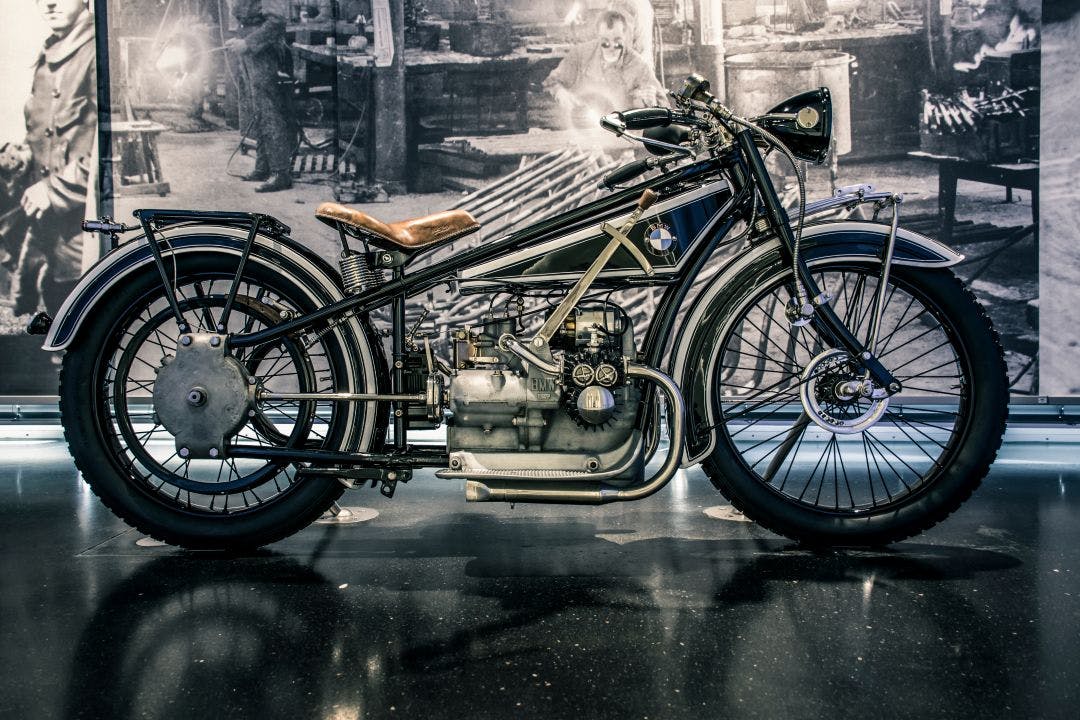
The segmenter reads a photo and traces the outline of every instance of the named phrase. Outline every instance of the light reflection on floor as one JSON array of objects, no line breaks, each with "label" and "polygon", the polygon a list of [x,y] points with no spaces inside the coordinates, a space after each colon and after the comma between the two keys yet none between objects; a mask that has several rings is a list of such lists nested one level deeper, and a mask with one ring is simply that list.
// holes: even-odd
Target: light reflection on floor
[{"label": "light reflection on floor", "polygon": [[824,717],[871,714],[877,717],[1073,717],[1080,700],[1079,615],[1080,481],[1074,445],[1011,441],[977,494],[957,514],[921,536],[881,551],[810,552],[738,519],[697,467],[680,472],[660,494],[636,504],[590,507],[465,504],[462,481],[441,481],[422,471],[389,501],[374,491],[350,491],[341,503],[372,508],[379,516],[352,526],[314,526],[253,556],[230,558],[136,545],[140,535],[113,517],[79,479],[61,442],[0,442],[0,553],[4,570],[0,611],[0,716],[18,718],[310,717],[315,718],[466,717]]}]

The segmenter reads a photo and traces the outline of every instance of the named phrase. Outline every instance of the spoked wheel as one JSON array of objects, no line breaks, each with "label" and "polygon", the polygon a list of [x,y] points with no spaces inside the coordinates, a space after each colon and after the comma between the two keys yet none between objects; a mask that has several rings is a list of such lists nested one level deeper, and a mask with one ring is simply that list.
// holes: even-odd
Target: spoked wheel
[{"label": "spoked wheel", "polygon": [[[166,427],[166,409],[155,402],[155,389],[178,352],[179,327],[157,277],[149,277],[120,291],[110,305],[117,314],[97,319],[75,350],[65,355],[61,383],[63,421],[72,453],[87,482],[111,509],[139,530],[170,543],[192,548],[233,549],[258,546],[284,537],[309,524],[338,498],[345,487],[332,479],[300,477],[296,466],[282,462],[232,458],[228,449],[239,446],[339,449],[355,442],[362,424],[355,409],[338,403],[308,400],[259,403],[245,410],[241,428],[227,440],[218,458],[191,458]],[[229,351],[250,382],[261,390],[279,393],[340,391],[364,380],[356,345],[337,331],[290,336],[269,345]],[[257,331],[314,308],[311,299],[287,277],[255,264],[241,285],[225,331],[229,333]],[[232,279],[232,271],[217,261],[194,259],[180,264],[175,289],[182,313],[194,333],[215,332]]]},{"label": "spoked wheel", "polygon": [[[896,266],[891,273],[878,335],[877,357],[903,385],[903,391],[893,396],[865,386],[856,359],[825,344],[811,325],[793,328],[784,311],[793,291],[790,269],[780,270],[729,307],[714,375],[713,398],[721,413],[716,446],[703,465],[715,485],[745,514],[777,533],[811,544],[882,544],[909,537],[937,523],[961,505],[986,474],[1001,442],[1006,414],[1007,386],[1001,347],[980,305],[949,271]],[[833,308],[860,340],[868,336],[878,284],[879,266],[826,260],[812,267],[819,286],[830,295]]]}]

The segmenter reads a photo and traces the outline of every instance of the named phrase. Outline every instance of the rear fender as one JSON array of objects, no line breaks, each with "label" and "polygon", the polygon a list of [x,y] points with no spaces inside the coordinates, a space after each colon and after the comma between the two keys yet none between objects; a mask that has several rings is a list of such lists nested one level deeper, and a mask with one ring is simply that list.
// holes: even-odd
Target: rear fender
[{"label": "rear fender", "polygon": [[[713,450],[716,440],[715,424],[719,421],[714,403],[712,383],[719,355],[718,348],[730,305],[776,269],[784,256],[779,239],[773,238],[756,245],[743,256],[730,263],[692,303],[680,328],[668,366],[671,376],[677,378],[684,395],[688,415],[684,467],[698,462]],[[825,260],[872,260],[880,262],[889,233],[889,226],[871,222],[841,221],[816,224],[805,228],[800,246],[800,254],[812,266]],[[901,227],[897,233],[893,259],[894,264],[932,268],[949,267],[961,261],[963,256],[942,243]]]},{"label": "rear fender", "polygon": [[[84,275],[57,312],[44,341],[43,350],[56,351],[67,349],[76,339],[86,320],[112,290],[137,273],[155,272],[153,254],[144,236],[124,244],[104,256]],[[302,281],[311,299],[321,304],[343,297],[337,274],[327,262],[307,248],[293,241],[257,235],[255,241],[258,252],[254,252],[248,262],[271,263],[280,270]],[[157,234],[168,243],[162,250],[165,258],[192,253],[214,253],[239,259],[247,238],[246,230],[222,226],[190,225],[168,229]]]}]

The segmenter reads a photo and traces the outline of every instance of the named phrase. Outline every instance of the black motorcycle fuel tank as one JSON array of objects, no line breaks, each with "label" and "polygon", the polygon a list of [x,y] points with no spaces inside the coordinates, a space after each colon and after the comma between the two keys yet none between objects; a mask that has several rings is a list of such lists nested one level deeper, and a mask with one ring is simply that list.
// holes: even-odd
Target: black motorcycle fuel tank
[{"label": "black motorcycle fuel tank", "polygon": [[[576,279],[592,262],[612,238],[600,231],[603,221],[620,226],[633,207],[641,190],[636,190],[615,206],[606,199],[584,206],[580,209],[587,217],[591,208],[595,213],[583,223],[579,217],[573,224],[549,226],[543,237],[523,245],[519,251],[462,271],[460,277],[463,282],[543,282]],[[627,236],[647,257],[659,276],[674,273],[694,242],[727,210],[733,195],[728,181],[714,176],[710,182],[675,182],[661,191],[665,196],[636,223]],[[612,286],[629,277],[644,277],[644,272],[628,251],[619,248],[597,280],[598,287]]]}]

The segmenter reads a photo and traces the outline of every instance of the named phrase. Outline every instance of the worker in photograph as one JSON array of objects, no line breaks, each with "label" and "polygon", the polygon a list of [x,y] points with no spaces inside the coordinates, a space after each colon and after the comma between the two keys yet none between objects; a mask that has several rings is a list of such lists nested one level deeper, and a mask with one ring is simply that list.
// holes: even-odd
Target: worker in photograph
[{"label": "worker in photograph", "polygon": [[19,223],[20,243],[12,286],[15,315],[35,312],[42,307],[54,314],[81,276],[83,236],[80,225],[85,216],[88,184],[94,175],[93,156],[97,130],[97,92],[95,62],[94,22],[85,0],[36,0],[36,5],[50,31],[34,67],[31,94],[25,106],[26,135],[24,145],[30,158],[20,205],[26,221]]},{"label": "worker in photograph", "polygon": [[555,97],[566,126],[594,126],[601,115],[613,111],[666,103],[666,95],[651,68],[632,48],[629,24],[622,14],[612,11],[605,11],[596,18],[595,39],[573,47],[544,82],[544,88]]},{"label": "worker in photograph", "polygon": [[626,19],[631,40],[631,47],[645,62],[651,71],[655,71],[653,34],[654,30],[654,10],[649,0],[608,0],[607,10],[619,13]]},{"label": "worker in photograph", "polygon": [[565,24],[582,27],[583,32],[591,38],[592,29],[591,23],[596,16],[605,12],[615,12],[622,15],[627,24],[630,40],[630,47],[644,60],[651,70],[655,69],[654,50],[654,22],[655,14],[650,0],[578,0],[571,5],[564,18]]},{"label": "worker in photograph", "polygon": [[285,19],[275,14],[263,12],[261,0],[237,0],[233,12],[240,25],[238,37],[227,40],[225,47],[238,58],[241,82],[241,130],[257,142],[255,169],[244,179],[263,182],[255,188],[256,192],[273,192],[292,187],[291,171],[292,159],[297,148],[298,129],[294,109],[291,53],[286,40]]}]

